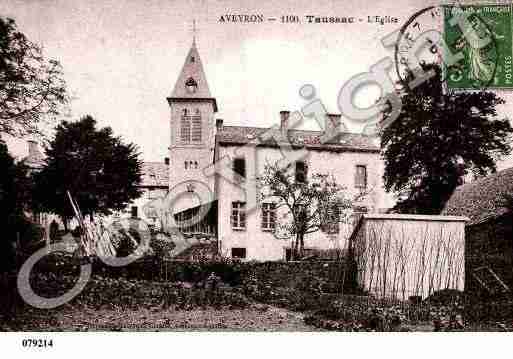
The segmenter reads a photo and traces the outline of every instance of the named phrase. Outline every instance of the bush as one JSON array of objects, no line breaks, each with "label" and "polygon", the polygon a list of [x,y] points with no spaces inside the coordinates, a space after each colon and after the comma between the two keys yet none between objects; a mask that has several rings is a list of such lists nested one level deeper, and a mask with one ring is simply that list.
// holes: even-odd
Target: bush
[{"label": "bush", "polygon": [[151,249],[153,254],[157,257],[163,259],[169,259],[169,254],[176,246],[165,234],[161,233],[152,233],[150,244]]},{"label": "bush", "polygon": [[[138,309],[142,307],[166,309],[172,307],[179,309],[191,309],[213,307],[213,308],[240,309],[248,307],[251,303],[239,290],[226,286],[221,285],[200,287],[186,283],[168,283],[120,278],[115,279],[107,277],[94,276],[89,281],[82,292],[69,304],[92,307],[98,309],[106,306],[112,307]],[[38,274],[31,278],[31,284],[38,295],[49,298],[61,295],[72,287],[76,280],[76,276],[48,274]]]}]

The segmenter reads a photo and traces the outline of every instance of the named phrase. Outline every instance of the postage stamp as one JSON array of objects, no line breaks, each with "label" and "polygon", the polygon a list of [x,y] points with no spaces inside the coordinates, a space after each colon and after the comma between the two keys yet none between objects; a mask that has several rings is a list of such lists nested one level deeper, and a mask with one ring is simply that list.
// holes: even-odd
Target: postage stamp
[{"label": "postage stamp", "polygon": [[[471,88],[513,88],[512,67],[512,34],[511,30],[512,14],[512,8],[510,3],[509,5],[476,5],[459,7],[448,5],[444,6],[444,39],[449,51],[462,53],[463,59],[456,64],[446,67],[447,73],[446,79],[448,88],[456,89]],[[469,27],[458,26],[457,16],[465,15]],[[474,36],[469,36],[468,32],[474,32]]]}]

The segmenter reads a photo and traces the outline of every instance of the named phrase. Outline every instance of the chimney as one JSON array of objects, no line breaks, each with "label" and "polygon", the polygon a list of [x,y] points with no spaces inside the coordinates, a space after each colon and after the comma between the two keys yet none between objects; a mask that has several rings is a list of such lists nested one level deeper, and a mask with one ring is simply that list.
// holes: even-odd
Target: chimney
[{"label": "chimney", "polygon": [[340,132],[341,122],[341,114],[327,114],[327,120],[325,130],[325,135],[330,139],[337,139]]},{"label": "chimney", "polygon": [[165,163],[165,165],[169,165],[170,163],[170,158],[169,157],[165,157],[164,161]]},{"label": "chimney", "polygon": [[223,129],[223,119],[216,119],[216,129],[219,131]]},{"label": "chimney", "polygon": [[38,145],[37,141],[33,140],[29,140],[28,143],[29,155],[28,153],[29,158],[37,157],[39,153]]},{"label": "chimney", "polygon": [[290,111],[288,111],[282,110],[284,111],[280,111],[280,121],[281,119],[280,125],[280,129],[283,130],[288,130],[288,122],[290,114]]}]

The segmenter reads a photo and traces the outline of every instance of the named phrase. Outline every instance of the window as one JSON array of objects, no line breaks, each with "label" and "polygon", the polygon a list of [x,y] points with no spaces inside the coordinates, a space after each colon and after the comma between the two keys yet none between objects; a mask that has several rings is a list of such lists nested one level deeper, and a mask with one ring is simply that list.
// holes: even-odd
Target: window
[{"label": "window", "polygon": [[195,93],[197,91],[198,85],[196,81],[191,77],[187,79],[187,80],[185,83],[186,90],[191,94]]},{"label": "window", "polygon": [[364,214],[368,212],[368,208],[364,206],[357,206],[353,207],[353,212],[351,216],[352,225],[355,226],[357,225],[360,219]]},{"label": "window", "polygon": [[191,138],[192,142],[201,142],[202,138],[201,119],[201,115],[200,117],[199,112],[197,109],[196,114],[197,115],[191,116],[192,123],[191,132]]},{"label": "window", "polygon": [[262,229],[267,231],[271,231],[275,229],[276,215],[276,207],[275,203],[263,203],[262,206]]},{"label": "window", "polygon": [[365,190],[367,186],[367,167],[364,165],[357,165],[356,167],[355,180],[355,187],[359,189],[361,192],[365,191]]},{"label": "window", "polygon": [[194,115],[188,113],[187,109],[184,109],[180,124],[180,138],[182,143],[197,143],[202,141],[201,115],[198,109],[196,111]]},{"label": "window", "polygon": [[231,224],[232,228],[232,229],[245,230],[246,226],[246,216],[245,209],[246,203],[244,202],[232,202]]},{"label": "window", "polygon": [[198,161],[184,161],[184,168],[187,169],[197,169],[199,168],[199,164]]},{"label": "window", "polygon": [[329,206],[325,215],[324,222],[321,226],[321,230],[326,233],[330,234],[334,234],[339,233],[340,212],[340,208],[338,205],[334,204]]},{"label": "window", "polygon": [[231,251],[231,257],[233,258],[237,258],[242,259],[246,258],[246,248],[232,248]]},{"label": "window", "polygon": [[131,217],[134,218],[138,218],[138,207],[136,206],[132,206],[131,209]]},{"label": "window", "polygon": [[297,161],[295,164],[295,181],[298,183],[304,183],[306,182],[307,172],[307,166],[305,162],[303,161]]},{"label": "window", "polygon": [[245,158],[235,158],[233,162],[233,171],[237,174],[239,178],[237,179],[244,179],[246,176],[246,167]]}]

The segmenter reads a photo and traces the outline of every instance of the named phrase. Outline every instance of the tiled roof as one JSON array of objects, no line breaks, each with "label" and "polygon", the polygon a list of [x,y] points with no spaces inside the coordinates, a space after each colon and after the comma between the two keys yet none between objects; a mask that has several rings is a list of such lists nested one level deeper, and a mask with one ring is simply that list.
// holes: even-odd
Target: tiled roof
[{"label": "tiled roof", "polygon": [[442,213],[445,215],[453,215],[466,216],[470,218],[469,225],[480,223],[500,216],[507,212],[507,209],[501,205],[506,194],[513,195],[513,168],[509,168],[481,179],[461,186],[457,188],[447,203]]},{"label": "tiled roof", "polygon": [[169,166],[164,163],[160,162],[143,162],[142,167],[142,178],[140,186],[145,187],[169,187]]},{"label": "tiled roof", "polygon": [[[353,133],[341,133],[338,138],[325,143],[321,143],[322,131],[294,130],[289,130],[288,135],[289,141],[292,145],[303,146],[310,149],[328,150],[337,151],[355,151],[378,152],[379,148],[377,138]],[[238,126],[224,126],[217,134],[217,139],[220,145],[242,145],[257,141],[257,145],[264,146],[278,146],[272,138],[264,141],[261,136],[270,129],[266,128],[250,127]]]}]

